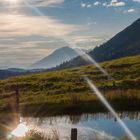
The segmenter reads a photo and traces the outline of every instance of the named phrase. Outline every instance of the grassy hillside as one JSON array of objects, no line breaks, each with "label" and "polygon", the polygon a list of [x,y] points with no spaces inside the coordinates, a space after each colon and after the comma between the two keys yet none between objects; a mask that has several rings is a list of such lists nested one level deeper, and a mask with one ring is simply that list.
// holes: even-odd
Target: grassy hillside
[{"label": "grassy hillside", "polygon": [[128,57],[108,62],[103,63],[101,64],[115,80],[115,87],[111,80],[106,76],[102,74],[99,70],[92,65],[71,69],[67,69],[60,71],[48,72],[44,73],[34,74],[19,76],[5,80],[0,80],[0,104],[1,108],[8,108],[8,106],[14,105],[14,100],[11,96],[9,99],[3,99],[16,91],[17,85],[20,92],[20,104],[22,107],[26,105],[26,108],[28,105],[28,109],[31,107],[38,107],[42,110],[46,110],[46,112],[57,112],[55,113],[65,112],[70,113],[74,107],[76,112],[77,110],[82,112],[91,111],[91,104],[92,106],[92,110],[101,109],[100,106],[102,106],[94,94],[93,94],[83,78],[84,75],[88,76],[96,85],[101,90],[104,95],[111,103],[115,107],[120,109],[124,109],[131,108],[140,109],[140,55],[136,55],[138,56]]}]

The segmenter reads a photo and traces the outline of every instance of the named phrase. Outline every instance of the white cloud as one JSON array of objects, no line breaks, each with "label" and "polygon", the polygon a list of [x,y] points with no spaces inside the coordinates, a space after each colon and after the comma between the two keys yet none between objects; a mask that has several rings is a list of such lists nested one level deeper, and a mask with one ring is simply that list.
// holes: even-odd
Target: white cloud
[{"label": "white cloud", "polygon": [[[34,62],[39,60],[46,56],[55,49],[60,47],[65,46],[66,43],[63,40],[55,38],[49,37],[43,37],[42,39],[37,37],[38,38],[33,38],[30,36],[26,37],[22,37],[10,38],[0,38],[0,62],[1,62],[5,62],[3,63],[8,65],[6,62],[10,60],[17,65],[15,66],[22,67],[27,66]],[[0,63],[0,67],[2,64]],[[34,55],[31,55],[32,54]]]},{"label": "white cloud", "polygon": [[81,3],[81,7],[86,8],[84,7],[89,8],[92,6],[91,4]]},{"label": "white cloud", "polygon": [[102,42],[102,39],[98,37],[90,35],[88,36],[83,36],[85,35],[81,36],[77,36],[73,37],[71,41],[73,41],[71,42],[75,44],[79,47],[81,47],[85,49],[87,48],[90,49],[88,48],[93,48],[98,45]]},{"label": "white cloud", "polygon": [[28,0],[28,3],[32,5],[41,6],[45,7],[54,6],[62,3],[66,0],[39,0],[41,1],[37,0]]},{"label": "white cloud", "polygon": [[140,3],[140,0],[134,0],[132,1]]},{"label": "white cloud", "polygon": [[81,28],[78,26],[73,25],[69,24],[66,24],[59,20],[55,19],[52,18],[48,16],[42,17],[20,15],[16,15],[12,14],[13,15],[5,14],[0,14],[1,19],[0,22],[0,35],[1,37],[24,36],[36,35],[47,36],[52,36],[56,37],[68,35]]},{"label": "white cloud", "polygon": [[90,8],[92,5],[91,4],[87,4],[87,8]]},{"label": "white cloud", "polygon": [[96,6],[102,5],[101,4],[101,2],[97,1],[93,4]]},{"label": "white cloud", "polygon": [[[21,44],[19,48],[17,46],[15,47],[13,43],[13,45],[9,45],[9,48],[7,45],[3,47],[7,48],[5,50],[1,50],[0,52],[0,63],[4,62],[5,65],[10,65],[6,63],[8,62],[6,61],[10,61],[9,60],[16,64],[16,67],[24,67],[29,65],[35,61],[37,61],[43,57],[47,56],[51,51],[52,53],[52,49],[49,49],[44,47],[44,49],[39,47],[38,48],[33,47],[33,48],[29,46],[29,45],[25,43],[24,46],[27,45],[27,48],[23,48],[23,47]],[[1,45],[0,48],[1,49]],[[1,67],[1,63],[0,65]],[[34,55],[31,55],[32,54]]]},{"label": "white cloud", "polygon": [[105,2],[101,5],[106,6],[107,6],[107,3]]},{"label": "white cloud", "polygon": [[81,3],[81,7],[86,7],[86,4],[85,3]]},{"label": "white cloud", "polygon": [[66,0],[0,0],[0,6],[6,7],[11,6],[18,7],[22,6],[20,7],[29,6],[27,5],[32,6],[41,7],[39,6],[44,7],[53,7],[61,4]]},{"label": "white cloud", "polygon": [[87,27],[89,27],[97,24],[97,22],[89,22],[91,21],[87,22]]},{"label": "white cloud", "polygon": [[133,8],[130,9],[126,10],[125,9],[124,13],[133,13],[137,11]]},{"label": "white cloud", "polygon": [[116,0],[111,0],[111,2],[106,6],[109,7],[116,7],[125,6],[127,4],[125,2]]},{"label": "white cloud", "polygon": [[129,13],[135,12],[135,9],[132,8],[127,11]]},{"label": "white cloud", "polygon": [[78,42],[85,42],[92,41],[97,42],[101,41],[101,38],[94,36],[89,36],[91,35],[87,36],[77,36],[72,39],[77,43]]}]

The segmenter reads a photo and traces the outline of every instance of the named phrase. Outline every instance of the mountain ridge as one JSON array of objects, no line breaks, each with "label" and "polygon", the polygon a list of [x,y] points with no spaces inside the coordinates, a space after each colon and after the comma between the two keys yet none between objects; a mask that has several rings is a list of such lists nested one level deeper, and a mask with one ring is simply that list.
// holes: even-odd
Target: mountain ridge
[{"label": "mountain ridge", "polygon": [[[124,57],[136,55],[140,54],[140,18],[139,18],[129,26],[127,27],[123,30],[117,34],[105,43],[94,49],[88,53],[87,54],[92,57],[92,58],[98,62],[100,62],[107,61]],[[57,70],[58,69],[68,68],[81,66],[91,64],[91,63],[84,60],[83,60],[82,56],[79,56],[73,59],[68,62],[62,64],[53,69]]]}]

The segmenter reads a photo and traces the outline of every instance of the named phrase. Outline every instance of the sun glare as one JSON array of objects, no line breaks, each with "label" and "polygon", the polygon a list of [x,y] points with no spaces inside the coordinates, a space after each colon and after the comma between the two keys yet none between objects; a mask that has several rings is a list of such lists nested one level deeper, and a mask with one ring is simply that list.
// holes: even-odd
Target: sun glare
[{"label": "sun glare", "polygon": [[21,123],[20,123],[15,130],[13,130],[11,134],[16,137],[24,137],[26,134],[28,130],[28,128],[25,124]]}]

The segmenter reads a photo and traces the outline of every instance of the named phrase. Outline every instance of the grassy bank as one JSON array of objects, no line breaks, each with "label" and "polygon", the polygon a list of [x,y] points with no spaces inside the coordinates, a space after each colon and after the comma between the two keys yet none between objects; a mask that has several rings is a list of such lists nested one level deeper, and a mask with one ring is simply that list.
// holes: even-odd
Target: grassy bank
[{"label": "grassy bank", "polygon": [[93,82],[102,92],[103,94],[113,106],[117,109],[135,109],[140,110],[140,55],[137,56],[129,57],[107,62],[101,64],[103,68],[105,68],[110,75],[115,78],[115,83],[110,79],[106,76],[102,74],[99,70],[92,65],[71,69],[67,69],[60,71],[49,72],[45,72],[37,74],[33,74],[21,76],[16,77],[5,80],[0,81],[0,110],[6,109],[13,108],[15,100],[13,97],[10,97],[10,94],[14,93],[18,86],[20,97],[20,105],[23,111],[24,112],[28,110],[38,110],[52,114],[66,113],[79,112],[89,112],[93,111],[104,110],[104,108],[98,99],[91,91],[86,82],[84,81],[83,76],[88,76]]}]

